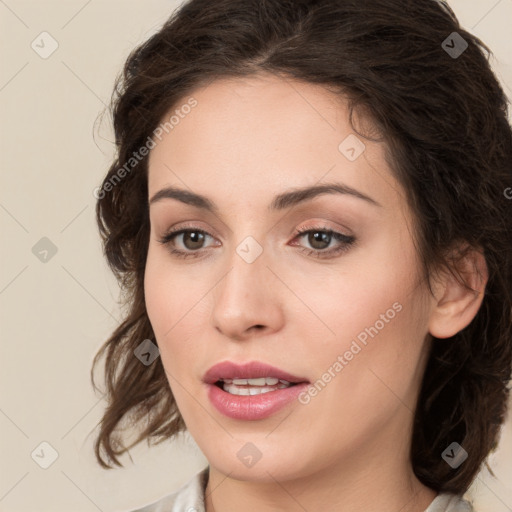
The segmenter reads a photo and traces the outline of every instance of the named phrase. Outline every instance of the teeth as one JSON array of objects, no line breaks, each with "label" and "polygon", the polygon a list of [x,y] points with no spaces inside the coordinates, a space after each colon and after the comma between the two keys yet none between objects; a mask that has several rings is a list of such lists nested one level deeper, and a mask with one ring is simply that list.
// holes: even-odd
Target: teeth
[{"label": "teeth", "polygon": [[222,387],[224,391],[234,395],[249,396],[257,395],[270,392],[279,389],[283,389],[291,386],[291,383],[285,380],[272,377],[261,377],[263,378],[243,379],[220,379],[223,383]]},{"label": "teeth", "polygon": [[248,388],[250,396],[251,395],[256,395],[266,393],[270,391],[274,391],[274,389],[269,387],[262,387],[258,388]]},{"label": "teeth", "polygon": [[265,386],[266,382],[266,378],[255,378],[251,379],[248,379],[247,382],[249,385],[254,386]]},{"label": "teeth", "polygon": [[263,377],[261,378],[239,379],[221,379],[224,383],[231,384],[239,385],[262,386],[274,386],[280,382],[287,385],[291,384],[287,381],[275,378],[269,377]]},{"label": "teeth", "polygon": [[[223,389],[227,392],[234,395],[249,396],[257,395],[267,393],[276,390],[276,387],[265,387],[261,386],[251,387],[239,387],[235,385],[231,384],[224,384]],[[282,387],[287,387],[286,385]]]}]

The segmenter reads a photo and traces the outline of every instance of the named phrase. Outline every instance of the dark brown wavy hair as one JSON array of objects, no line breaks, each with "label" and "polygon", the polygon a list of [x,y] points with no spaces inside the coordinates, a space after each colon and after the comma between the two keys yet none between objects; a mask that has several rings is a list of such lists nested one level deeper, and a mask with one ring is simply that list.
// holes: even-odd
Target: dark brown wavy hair
[{"label": "dark brown wavy hair", "polygon": [[[512,136],[507,117],[507,99],[489,65],[490,51],[480,40],[462,28],[452,11],[443,3],[430,0],[191,0],[180,6],[157,33],[133,50],[116,82],[111,104],[117,154],[97,194],[97,219],[107,260],[121,286],[125,318],[95,356],[90,376],[95,390],[94,369],[103,355],[107,402],[95,443],[95,454],[102,467],[123,466],[117,457],[144,440],[158,444],[186,428],[172,394],[160,358],[147,367],[133,353],[142,340],[155,338],[146,312],[143,283],[150,229],[148,209],[147,156],[133,161],[133,155],[148,142],[163,119],[195,90],[221,78],[244,77],[263,72],[326,86],[348,101],[351,113],[363,112],[382,135],[392,169],[405,191],[414,217],[414,238],[427,280],[440,268],[450,269],[457,276],[457,260],[447,255],[457,241],[483,250],[489,275],[482,305],[470,325],[449,339],[433,339],[415,413],[411,454],[414,472],[423,484],[439,492],[465,493],[490,452],[495,449],[506,414],[512,365]],[[468,452],[468,459],[456,469],[452,469],[440,456],[454,440]],[[121,433],[123,425],[136,429],[137,438],[127,447]],[[468,45],[459,56],[449,53],[448,48],[463,48],[452,36],[455,31]],[[102,459],[102,447],[109,460]]]}]

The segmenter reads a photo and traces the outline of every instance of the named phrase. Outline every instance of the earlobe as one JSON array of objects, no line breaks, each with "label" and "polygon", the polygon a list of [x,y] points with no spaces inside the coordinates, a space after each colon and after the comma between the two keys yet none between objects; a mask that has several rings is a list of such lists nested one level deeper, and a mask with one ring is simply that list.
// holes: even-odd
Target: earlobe
[{"label": "earlobe", "polygon": [[436,283],[436,294],[432,299],[433,303],[429,324],[429,333],[436,338],[448,338],[453,336],[469,325],[476,315],[482,303],[488,278],[488,270],[483,251],[479,249],[466,249],[466,253],[459,261],[457,267],[460,277],[458,278],[451,272],[445,271]]}]

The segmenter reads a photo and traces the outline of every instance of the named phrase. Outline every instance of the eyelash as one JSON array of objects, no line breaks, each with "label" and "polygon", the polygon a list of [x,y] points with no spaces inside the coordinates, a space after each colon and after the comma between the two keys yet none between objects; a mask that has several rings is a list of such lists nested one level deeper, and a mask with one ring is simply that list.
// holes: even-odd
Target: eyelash
[{"label": "eyelash", "polygon": [[[334,249],[324,250],[303,248],[300,250],[310,256],[321,258],[325,258],[334,257],[347,251],[353,246],[356,241],[355,237],[340,233],[323,226],[319,226],[302,230],[298,229],[294,234],[294,240],[310,233],[316,233],[321,232],[329,235],[342,244],[339,247]],[[172,230],[165,234],[158,242],[164,245],[169,245],[174,238],[185,233],[192,232],[206,235],[212,237],[209,233],[198,228],[189,227],[176,230]],[[200,257],[203,250],[191,251],[184,251],[174,248],[170,248],[170,253],[179,258],[183,259]]]}]

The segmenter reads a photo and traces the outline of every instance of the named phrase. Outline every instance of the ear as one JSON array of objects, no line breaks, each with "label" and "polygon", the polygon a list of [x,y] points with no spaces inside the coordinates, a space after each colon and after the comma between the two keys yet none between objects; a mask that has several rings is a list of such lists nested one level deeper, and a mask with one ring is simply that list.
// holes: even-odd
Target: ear
[{"label": "ear", "polygon": [[[463,256],[457,260],[455,273],[458,269],[461,278],[456,277],[450,272],[445,270],[437,277],[437,281],[433,287],[434,292],[433,305],[429,322],[429,333],[436,338],[449,338],[467,327],[476,315],[482,303],[488,278],[488,270],[483,251],[479,248],[471,248],[466,244],[463,250]],[[461,281],[465,282],[469,289]]]}]

